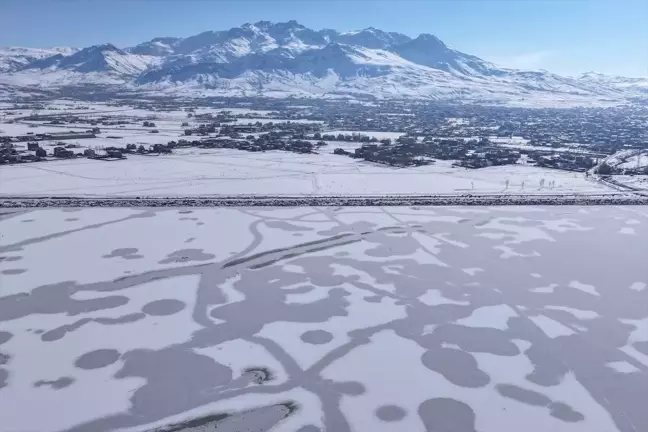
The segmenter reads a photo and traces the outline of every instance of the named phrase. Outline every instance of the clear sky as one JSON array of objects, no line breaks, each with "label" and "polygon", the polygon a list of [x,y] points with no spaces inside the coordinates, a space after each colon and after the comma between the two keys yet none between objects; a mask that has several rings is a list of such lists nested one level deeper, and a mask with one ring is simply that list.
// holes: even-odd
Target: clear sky
[{"label": "clear sky", "polygon": [[569,75],[590,71],[631,76],[648,76],[648,0],[392,0],[236,0],[58,0],[0,0],[0,46],[29,46],[34,47],[73,46],[80,47],[109,42],[121,47],[130,46],[158,36],[190,36],[206,30],[220,30],[259,20],[280,21],[295,20],[313,29],[332,28],[341,31],[373,27],[415,36],[421,33],[432,33],[455,49],[510,67],[542,69]]}]

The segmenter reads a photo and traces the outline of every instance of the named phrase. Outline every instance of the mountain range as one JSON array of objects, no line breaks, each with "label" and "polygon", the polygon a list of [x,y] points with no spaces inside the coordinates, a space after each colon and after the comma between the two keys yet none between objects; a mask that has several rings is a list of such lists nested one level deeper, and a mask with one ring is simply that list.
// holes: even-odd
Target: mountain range
[{"label": "mountain range", "polygon": [[618,77],[589,73],[574,77],[565,77],[545,71],[526,71],[500,67],[482,59],[453,49],[431,34],[422,34],[414,39],[399,33],[383,31],[372,27],[358,31],[313,30],[293,21],[275,23],[261,21],[222,31],[209,31],[185,38],[159,37],[135,46],[121,49],[111,44],[97,45],[81,49],[69,48],[38,49],[13,47],[0,50],[0,84],[22,89],[36,88],[43,89],[98,86],[105,90],[135,89],[172,95],[297,97],[426,99],[492,102],[528,102],[532,104],[608,102],[617,103],[632,100],[648,100],[648,79]]}]

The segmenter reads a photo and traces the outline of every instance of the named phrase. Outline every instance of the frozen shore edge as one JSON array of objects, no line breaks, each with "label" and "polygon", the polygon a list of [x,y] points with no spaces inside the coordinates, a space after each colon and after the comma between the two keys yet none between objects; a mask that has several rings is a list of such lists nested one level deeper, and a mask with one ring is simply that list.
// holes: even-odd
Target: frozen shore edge
[{"label": "frozen shore edge", "polygon": [[98,198],[82,197],[0,197],[0,208],[87,207],[270,207],[339,206],[480,206],[491,205],[498,206],[521,205],[648,205],[648,196],[614,194],[586,195],[570,194],[572,195],[411,195],[389,196],[221,196],[199,197],[102,197]]}]

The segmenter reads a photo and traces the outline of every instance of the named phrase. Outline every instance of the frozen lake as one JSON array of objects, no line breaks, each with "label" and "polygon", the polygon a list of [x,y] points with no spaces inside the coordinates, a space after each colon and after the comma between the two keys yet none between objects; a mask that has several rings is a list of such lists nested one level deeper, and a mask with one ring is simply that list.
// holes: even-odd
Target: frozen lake
[{"label": "frozen lake", "polygon": [[443,207],[136,209],[0,210],[0,424],[3,431],[197,431],[202,423],[228,432],[257,431],[305,432],[326,431],[634,432],[648,430],[648,270],[648,206],[537,207]]}]

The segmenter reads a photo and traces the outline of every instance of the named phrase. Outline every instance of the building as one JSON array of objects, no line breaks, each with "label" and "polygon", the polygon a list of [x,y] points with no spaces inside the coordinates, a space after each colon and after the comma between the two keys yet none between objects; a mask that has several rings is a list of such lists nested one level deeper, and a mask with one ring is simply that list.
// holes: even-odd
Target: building
[{"label": "building", "polygon": [[230,127],[235,131],[233,132],[242,133],[252,133],[257,132],[261,129],[258,126],[254,125],[234,125]]},{"label": "building", "polygon": [[74,157],[74,153],[70,150],[68,150],[63,147],[55,147],[53,153],[55,157],[64,158],[70,158]]},{"label": "building", "polygon": [[46,140],[47,139],[66,140],[75,139],[96,138],[96,135],[94,133],[90,133],[83,131],[85,132],[70,132],[56,133],[44,134]]}]

